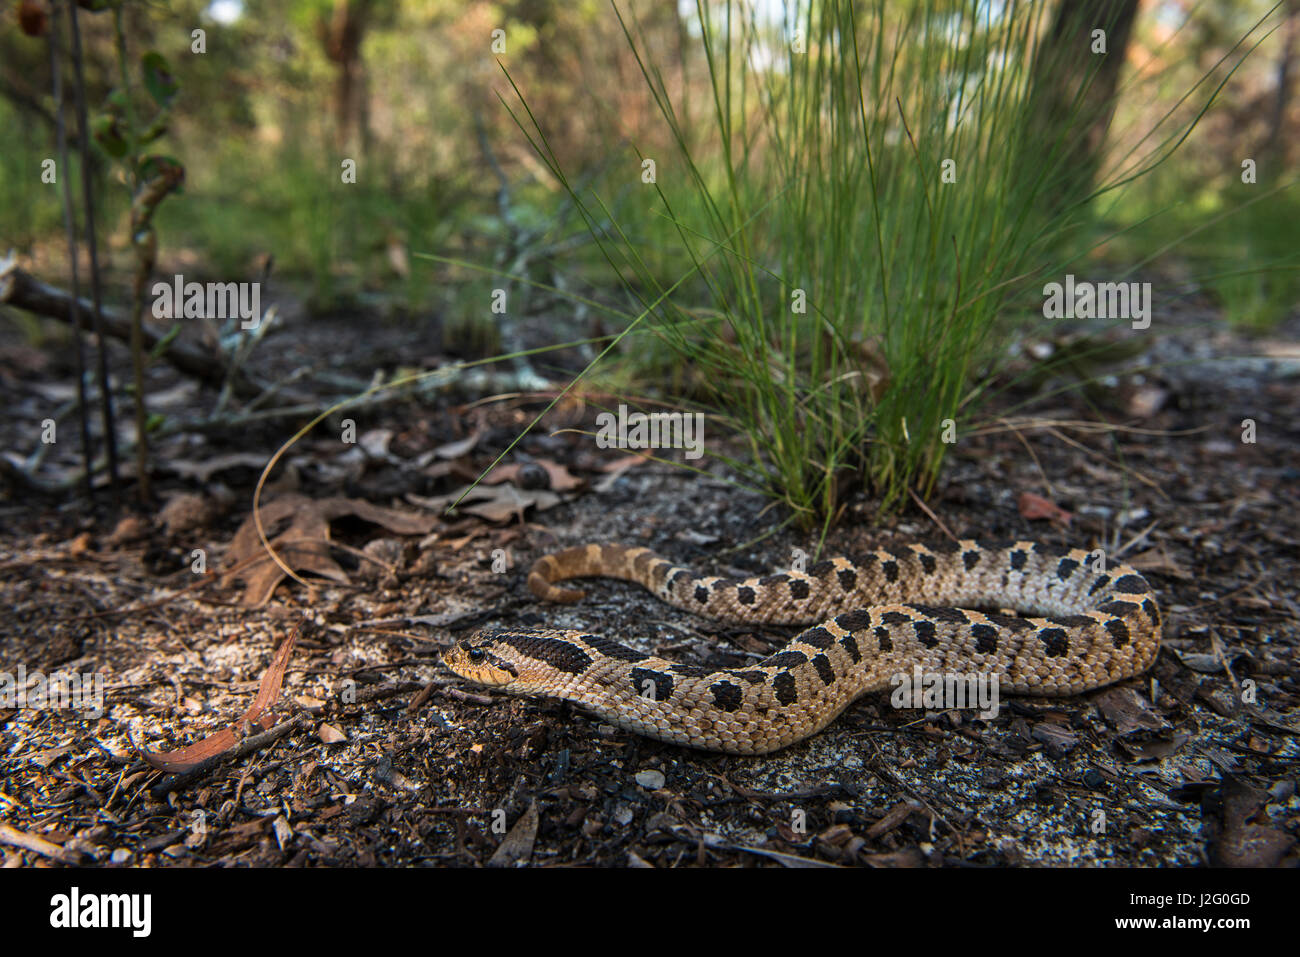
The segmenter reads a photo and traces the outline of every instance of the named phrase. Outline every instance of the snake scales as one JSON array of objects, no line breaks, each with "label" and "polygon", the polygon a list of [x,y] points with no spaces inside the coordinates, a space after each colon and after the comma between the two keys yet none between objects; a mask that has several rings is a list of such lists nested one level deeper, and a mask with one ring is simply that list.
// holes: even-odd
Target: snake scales
[{"label": "snake scales", "polygon": [[[821,562],[803,571],[744,579],[702,577],[638,547],[588,544],[540,558],[529,574],[528,587],[543,599],[571,604],[584,594],[556,583],[572,578],[607,577],[639,583],[670,604],[712,618],[748,623],[816,625],[793,638],[783,650],[753,665],[723,670],[667,661],[599,636],[572,630],[487,629],[452,647],[443,660],[454,672],[473,682],[511,692],[570,700],[619,727],[679,745],[742,754],[767,754],[821,730],[858,696],[890,686],[890,677],[918,665],[928,674],[972,673],[996,677],[1001,689],[1020,694],[1072,695],[1139,674],[1152,664],[1160,643],[1161,618],[1151,588],[1141,575],[1125,565],[1097,571],[1094,555],[1082,550],[1063,552],[1026,540],[1000,546],[968,540],[942,547],[910,546]],[[1031,617],[973,610],[978,606],[1013,609]]]}]

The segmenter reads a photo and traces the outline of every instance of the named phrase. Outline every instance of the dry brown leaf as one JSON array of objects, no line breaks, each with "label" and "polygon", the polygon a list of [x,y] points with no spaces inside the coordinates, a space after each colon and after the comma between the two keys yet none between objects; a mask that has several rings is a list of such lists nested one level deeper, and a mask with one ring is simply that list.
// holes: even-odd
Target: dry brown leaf
[{"label": "dry brown leaf", "polygon": [[539,817],[536,801],[533,801],[502,840],[488,862],[488,867],[509,867],[521,862],[525,862],[531,857],[538,829]]},{"label": "dry brown leaf", "polygon": [[1030,492],[1024,492],[1019,496],[1017,504],[1021,516],[1028,520],[1046,519],[1064,525],[1069,525],[1074,514],[1062,508],[1049,500]]},{"label": "dry brown leaf", "polygon": [[1235,779],[1226,779],[1222,790],[1221,813],[1205,815],[1205,829],[1208,833],[1210,864],[1217,867],[1277,867],[1296,840],[1284,831],[1269,826],[1267,814],[1264,810],[1269,795]]},{"label": "dry brown leaf", "polygon": [[481,484],[471,489],[466,487],[444,496],[430,497],[407,495],[408,501],[441,514],[460,499],[452,514],[466,513],[497,522],[503,522],[515,519],[523,523],[525,510],[531,506],[542,512],[557,505],[563,500],[559,495],[548,490],[522,490],[511,484],[491,486]]},{"label": "dry brown leaf", "polygon": [[1149,549],[1128,559],[1124,562],[1139,571],[1148,572],[1157,572],[1183,580],[1190,580],[1194,577],[1174,561],[1167,553],[1163,547]]},{"label": "dry brown leaf", "polygon": [[170,773],[185,773],[234,748],[243,737],[242,728],[258,723],[264,729],[269,729],[274,722],[268,710],[278,697],[292,652],[300,633],[299,628],[294,628],[278,648],[261,680],[258,693],[248,711],[234,724],[202,739],[194,744],[169,752],[155,752],[133,745],[142,759],[153,768]]},{"label": "dry brown leaf", "polygon": [[172,460],[165,463],[165,468],[169,469],[181,477],[193,479],[204,483],[208,482],[214,474],[234,468],[244,468],[260,472],[266,464],[266,456],[254,453],[231,453],[210,458],[201,462],[193,462],[185,460]]},{"label": "dry brown leaf", "polygon": [[648,455],[642,454],[631,454],[602,464],[600,470],[606,473],[605,477],[596,483],[593,488],[598,493],[605,492],[617,482],[627,470],[651,461]]},{"label": "dry brown leaf", "polygon": [[1120,687],[1109,689],[1094,696],[1092,702],[1115,727],[1119,734],[1126,734],[1140,729],[1151,730],[1163,730],[1169,726],[1164,718],[1158,714],[1150,704],[1143,699],[1132,688]]},{"label": "dry brown leaf", "polygon": [[[351,583],[349,577],[330,555],[330,522],[343,517],[356,517],[400,535],[426,535],[436,524],[436,517],[381,507],[362,500],[339,497],[314,500],[302,495],[292,494],[275,499],[261,509],[263,524],[272,547],[284,562],[296,572],[309,572],[343,584]],[[233,565],[253,560],[249,565],[226,575],[226,582],[238,579],[245,581],[245,590],[241,600],[249,607],[262,607],[287,574],[264,552],[253,515],[249,515],[233,539],[227,556]],[[289,527],[276,535],[275,530],[286,521]]]},{"label": "dry brown leaf", "polygon": [[477,430],[466,438],[444,444],[435,448],[433,452],[439,458],[448,460],[461,458],[473,449],[479,442],[483,434],[481,430]]}]

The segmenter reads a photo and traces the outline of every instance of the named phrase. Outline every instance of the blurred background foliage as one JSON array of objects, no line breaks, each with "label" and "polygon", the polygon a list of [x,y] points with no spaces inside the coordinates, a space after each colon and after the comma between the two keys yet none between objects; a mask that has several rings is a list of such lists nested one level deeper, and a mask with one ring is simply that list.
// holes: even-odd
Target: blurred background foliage
[{"label": "blurred background foliage", "polygon": [[[501,274],[510,276],[512,318],[575,303],[586,327],[556,327],[556,339],[620,333],[640,313],[657,322],[625,364],[608,368],[605,384],[658,385],[670,398],[726,412],[765,465],[748,473],[806,518],[833,513],[840,469],[866,474],[892,498],[932,481],[943,453],[937,426],[971,402],[968,383],[988,373],[980,353],[1004,307],[1040,312],[1042,278],[1012,287],[1009,279],[1071,271],[1102,280],[1159,271],[1214,296],[1229,323],[1268,331],[1300,302],[1297,57],[1300,52],[1300,0],[1056,0],[908,0],[802,3],[413,0],[119,0],[133,57],[155,49],[168,61],[181,89],[161,148],[186,164],[186,192],[158,209],[158,271],[197,280],[257,280],[273,256],[277,281],[298,286],[311,314],[363,309],[394,318],[436,312],[472,353],[518,347],[486,306]],[[58,191],[35,187],[54,138],[47,45],[25,26],[43,5],[27,0],[0,5],[0,248],[15,248],[42,278],[59,283],[66,271]],[[112,290],[126,287],[126,196],[104,156],[92,154]],[[91,116],[119,76],[108,15],[81,13]],[[810,319],[770,318],[797,279],[813,287]],[[929,192],[938,159],[962,156],[960,198]],[[1091,23],[1108,23],[1111,57],[1082,53]],[[700,268],[701,259],[726,238],[723,268]],[[643,180],[645,158],[656,160],[655,189]],[[880,381],[844,383],[874,365]],[[343,183],[344,162],[356,162],[356,183]]]},{"label": "blurred background foliage", "polygon": [[[615,199],[637,184],[619,152],[667,155],[672,141],[611,6],[604,0],[406,0],[176,0],[125,5],[132,51],[157,49],[173,67],[183,94],[165,147],[187,163],[187,195],[159,212],[162,256],[179,256],[187,270],[227,278],[256,274],[257,258],[273,253],[278,275],[302,278],[321,307],[334,307],[369,288],[392,291],[413,308],[426,301],[448,274],[402,267],[411,249],[487,261],[506,243],[494,167],[485,156],[485,142],[511,185],[512,214],[523,223],[547,223],[564,201],[563,190],[543,168],[496,97],[508,89],[492,49],[493,29],[505,30],[505,62],[566,171]],[[1236,212],[1259,193],[1240,189],[1240,158],[1256,157],[1262,182],[1281,183],[1297,161],[1297,3],[1274,10],[1271,35],[1234,75],[1184,149],[1109,215],[1121,227],[1151,220],[1125,238],[1124,255],[1152,253],[1181,236],[1188,241],[1175,251],[1212,273],[1234,259],[1285,267],[1300,206],[1295,188]],[[1125,154],[1124,131],[1146,133],[1153,119],[1194,105],[1185,95],[1208,74],[1273,4],[1265,0],[1160,0],[1142,3],[1129,43],[1111,138],[1112,153]],[[46,43],[19,30],[20,3],[6,2],[0,12],[0,241],[28,255],[61,238],[57,191],[33,189],[34,172],[53,149],[52,108]],[[695,4],[643,3],[634,6],[639,33],[674,97],[689,105],[682,118],[686,134],[703,144],[716,132]],[[1231,318],[1257,326],[1275,322],[1297,298],[1294,270],[1272,269],[1209,279]],[[102,104],[116,77],[109,17],[82,11],[89,103]],[[125,197],[101,187],[102,223],[121,230]],[[359,161],[357,188],[339,189],[339,163],[347,156]],[[777,30],[782,18],[780,3],[753,3]],[[599,265],[591,249],[570,257],[569,269]],[[916,2],[889,3],[889,16],[904,20]],[[952,2],[953,13],[978,14],[988,4]],[[206,53],[190,52],[195,28],[206,30]],[[1187,235],[1218,215],[1220,226]]]}]

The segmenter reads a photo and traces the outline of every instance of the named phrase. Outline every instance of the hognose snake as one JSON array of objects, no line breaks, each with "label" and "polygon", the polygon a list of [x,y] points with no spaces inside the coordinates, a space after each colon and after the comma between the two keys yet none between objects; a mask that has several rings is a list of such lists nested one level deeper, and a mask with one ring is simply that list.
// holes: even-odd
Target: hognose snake
[{"label": "hognose snake", "polygon": [[[471,681],[510,692],[570,700],[618,727],[679,745],[742,754],[762,754],[784,747],[820,731],[859,695],[888,688],[891,676],[919,665],[929,671],[996,675],[1002,690],[1017,694],[1072,695],[1142,673],[1155,661],[1162,620],[1150,586],[1134,569],[1119,564],[1098,572],[1093,554],[1082,550],[1061,552],[1031,541],[996,545],[967,540],[943,547],[911,546],[821,562],[802,571],[745,579],[702,577],[638,547],[587,544],[540,558],[529,573],[529,588],[541,598],[571,604],[584,594],[556,583],[571,578],[608,577],[639,583],[670,604],[708,617],[746,623],[812,625],[775,654],[753,665],[727,669],[678,663],[655,657],[609,639],[575,630],[487,629],[455,645],[443,658],[452,671]],[[979,606],[1013,609],[1031,617],[973,610]]]}]

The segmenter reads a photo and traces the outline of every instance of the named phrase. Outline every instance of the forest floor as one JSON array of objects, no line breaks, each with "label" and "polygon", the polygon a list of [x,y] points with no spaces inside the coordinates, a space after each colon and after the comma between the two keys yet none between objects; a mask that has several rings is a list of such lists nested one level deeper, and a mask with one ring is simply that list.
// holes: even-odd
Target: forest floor
[{"label": "forest floor", "polygon": [[[589,433],[597,407],[568,400],[517,446],[481,497],[450,518],[440,506],[491,463],[543,405],[533,396],[480,405],[447,391],[343,414],[315,430],[289,452],[262,499],[273,537],[292,521],[310,589],[278,574],[260,558],[248,521],[260,467],[302,420],[177,431],[157,442],[155,483],[165,507],[124,517],[110,508],[9,487],[0,503],[0,675],[64,672],[103,679],[100,708],[0,706],[4,864],[256,865],[963,866],[1022,865],[1297,865],[1300,830],[1300,347],[1300,317],[1265,339],[1245,339],[1217,326],[1211,306],[1193,300],[1156,319],[1147,350],[1091,393],[1039,383],[1032,416],[958,438],[927,507],[882,517],[864,492],[849,496],[821,556],[957,535],[1105,549],[1109,558],[1137,566],[1155,587],[1165,616],[1164,646],[1149,676],[1071,699],[1009,698],[990,721],[969,710],[898,710],[885,694],[863,697],[822,733],[773,755],[751,759],[692,751],[616,730],[563,703],[499,696],[465,684],[438,663],[444,649],[482,624],[566,626],[604,634],[671,659],[732,668],[768,655],[799,629],[758,629],[698,620],[623,582],[593,582],[579,605],[542,606],[523,584],[531,562],[553,549],[591,541],[643,544],[707,574],[767,574],[819,546],[714,464],[702,474],[598,448]],[[326,357],[364,380],[372,369],[442,362],[424,327],[327,319],[290,318],[254,355],[250,369],[272,380]],[[0,341],[0,390],[15,452],[31,453],[48,411],[71,396],[66,356],[25,346],[10,330]],[[154,408],[173,422],[210,406],[213,398],[165,367],[154,367]],[[134,746],[167,753],[233,728],[208,764],[181,775],[147,766]],[[256,721],[242,723],[279,644],[300,628],[281,694]],[[48,456],[49,471],[74,466],[75,438]],[[1027,396],[1013,388],[994,403],[990,423]],[[1028,492],[1072,515],[1038,519]],[[357,421],[357,443],[338,441],[344,417]],[[241,582],[221,575],[246,558]],[[1090,429],[1100,417],[1123,428]],[[209,572],[194,574],[197,549]]]}]

